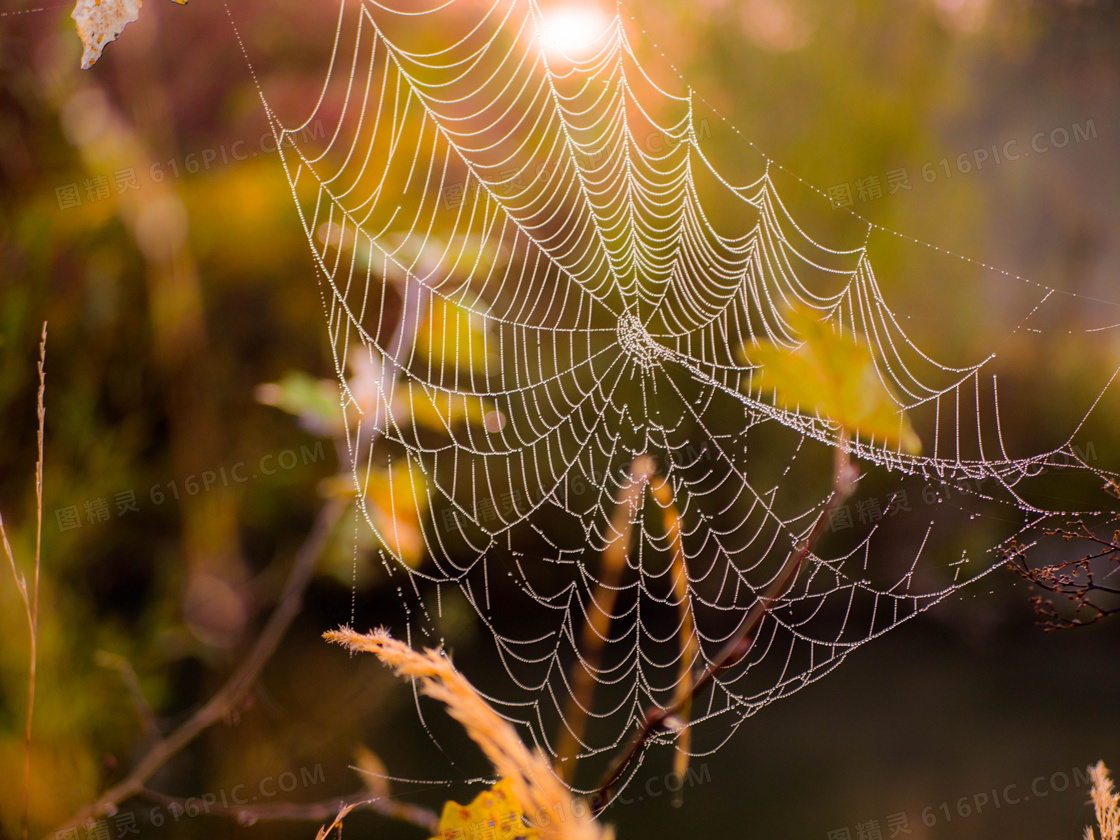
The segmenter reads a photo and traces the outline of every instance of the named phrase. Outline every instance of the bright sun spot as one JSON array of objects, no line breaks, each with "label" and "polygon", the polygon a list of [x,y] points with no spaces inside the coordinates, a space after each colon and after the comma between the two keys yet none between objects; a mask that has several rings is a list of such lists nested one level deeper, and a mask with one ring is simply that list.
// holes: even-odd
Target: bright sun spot
[{"label": "bright sun spot", "polygon": [[545,49],[551,54],[559,56],[578,57],[596,42],[608,28],[609,21],[606,15],[594,5],[561,5],[544,12],[542,24],[542,37]]}]

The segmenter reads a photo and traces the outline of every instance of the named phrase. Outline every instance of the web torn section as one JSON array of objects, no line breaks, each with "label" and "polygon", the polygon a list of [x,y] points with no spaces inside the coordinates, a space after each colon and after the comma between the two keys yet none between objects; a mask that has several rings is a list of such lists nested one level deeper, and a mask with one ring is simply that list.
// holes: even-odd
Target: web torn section
[{"label": "web torn section", "polygon": [[[615,751],[651,707],[667,708],[689,676],[709,666],[825,509],[833,448],[845,445],[863,473],[851,502],[830,514],[825,536],[761,623],[749,653],[691,704],[691,753],[709,753],[755,712],[826,675],[850,652],[1001,565],[1001,550],[1074,515],[1099,525],[1115,519],[1092,494],[1109,477],[1071,436],[1046,452],[1011,454],[999,408],[996,351],[949,364],[922,348],[891,308],[873,268],[872,249],[890,232],[856,220],[852,240],[832,249],[818,240],[778,193],[777,165],[753,149],[758,173],[736,186],[707,157],[691,93],[671,94],[645,73],[619,19],[579,58],[554,55],[542,36],[543,9],[525,0],[434,4],[427,10],[344,0],[323,93],[305,123],[275,126],[284,165],[326,293],[326,315],[349,423],[349,452],[363,510],[407,603],[412,644],[440,641],[441,592],[459,590],[492,640],[502,673],[487,690],[495,705],[553,756],[565,738],[576,740],[578,759]],[[794,352],[808,339],[798,326],[805,313],[866,355],[873,377],[924,442],[920,454],[880,429],[845,428],[818,405],[786,405],[746,355],[763,344]],[[400,513],[423,511],[410,555]],[[1041,288],[1035,307],[1011,333],[1025,330],[1053,292]],[[1074,483],[1056,498],[1050,480],[1059,471]],[[664,480],[670,504],[657,500],[646,483]],[[329,126],[318,144],[305,137],[314,120]],[[605,566],[624,537],[622,567]],[[952,532],[957,553],[947,557],[940,537]],[[632,465],[650,457],[652,471],[636,478]]]}]

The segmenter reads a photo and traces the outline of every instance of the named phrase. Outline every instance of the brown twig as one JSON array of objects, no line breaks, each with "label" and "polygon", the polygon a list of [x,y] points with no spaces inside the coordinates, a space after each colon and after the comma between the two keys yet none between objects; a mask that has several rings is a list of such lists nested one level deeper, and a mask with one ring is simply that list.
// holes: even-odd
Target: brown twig
[{"label": "brown twig", "polygon": [[1047,632],[1075,627],[1087,626],[1112,615],[1120,614],[1120,606],[1109,607],[1097,602],[1093,596],[1097,592],[1107,596],[1120,595],[1120,590],[1096,582],[1091,562],[1107,557],[1120,564],[1120,530],[1109,540],[1098,536],[1080,520],[1076,528],[1055,528],[1044,532],[1046,536],[1058,536],[1064,541],[1083,541],[1102,548],[1078,559],[1033,568],[1028,564],[1027,553],[1032,546],[1024,546],[1014,541],[1001,552],[1008,567],[1029,583],[1047,592],[1064,597],[1074,607],[1072,616],[1063,614],[1051,600],[1032,594],[1029,601]]},{"label": "brown twig", "polygon": [[666,727],[667,720],[678,717],[693,697],[716,679],[719,675],[739,662],[751,649],[758,626],[771,607],[791,586],[802,563],[823,535],[828,522],[829,513],[851,495],[855,485],[855,470],[846,447],[840,444],[835,450],[831,493],[805,539],[789,556],[766,592],[756,600],[736,631],[721,649],[708,667],[697,677],[666,707],[649,710],[626,750],[622,752],[609,769],[591,799],[593,813],[596,817],[610,802],[616,789],[630,766],[639,758],[654,735]]},{"label": "brown twig", "polygon": [[26,578],[19,574],[7,533],[0,514],[0,538],[24,606],[29,628],[29,665],[24,752],[23,785],[21,815],[21,833],[23,840],[27,840],[29,827],[31,741],[37,672],[37,637],[42,529],[45,406],[45,361],[47,325],[44,321],[41,335],[40,356],[38,364],[39,384],[37,399],[37,412],[38,422],[36,476],[36,537],[32,588],[29,595]]},{"label": "brown twig", "polygon": [[143,798],[188,814],[202,812],[208,815],[233,817],[243,824],[251,824],[261,821],[318,821],[334,818],[343,807],[348,812],[366,810],[375,812],[396,820],[410,823],[433,835],[438,833],[439,817],[433,812],[424,808],[373,795],[367,789],[344,797],[338,797],[311,803],[292,803],[284,802],[230,807],[212,803],[204,804],[197,798],[172,797],[147,788],[142,788],[139,795]]},{"label": "brown twig", "polygon": [[328,501],[321,510],[309,534],[297,553],[280,599],[249,654],[218,692],[172,734],[154,744],[126,778],[100,796],[95,802],[81,809],[63,825],[68,826],[79,825],[145,790],[145,783],[171,758],[191,742],[202,732],[220,720],[244,698],[300,609],[304,591],[310,579],[317,559],[326,545],[331,532],[346,506],[345,501],[336,497]]}]

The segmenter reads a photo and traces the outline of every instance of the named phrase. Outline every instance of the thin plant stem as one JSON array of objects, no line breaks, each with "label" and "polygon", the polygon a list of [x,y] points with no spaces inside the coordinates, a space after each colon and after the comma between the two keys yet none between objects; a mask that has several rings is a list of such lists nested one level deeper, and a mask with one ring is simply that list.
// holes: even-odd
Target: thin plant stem
[{"label": "thin plant stem", "polygon": [[[672,573],[674,584],[674,596],[677,600],[680,617],[679,643],[680,647],[680,661],[677,686],[673,702],[680,710],[676,717],[680,724],[677,737],[677,746],[673,770],[681,778],[688,769],[691,734],[689,723],[691,711],[691,672],[699,654],[699,647],[689,592],[689,582],[687,564],[684,548],[680,514],[674,502],[672,491],[668,481],[662,478],[653,482],[650,487],[651,493],[663,510],[663,523],[672,545],[673,557]],[[679,790],[675,795],[674,803],[680,805],[682,794]]]},{"label": "thin plant stem", "polygon": [[589,602],[579,644],[580,657],[572,665],[571,689],[565,708],[555,764],[557,776],[566,783],[571,783],[595,691],[595,674],[601,663],[603,648],[609,632],[622,575],[625,569],[632,536],[634,511],[654,470],[652,459],[641,455],[633,461],[630,468],[629,484],[623,489],[611,520],[614,537],[602,551],[600,578]]},{"label": "thin plant stem", "polygon": [[29,829],[31,745],[37,674],[37,638],[42,526],[45,405],[45,364],[47,325],[44,321],[41,335],[40,354],[38,365],[39,383],[37,398],[37,414],[38,420],[36,478],[36,537],[32,587],[29,594],[26,578],[20,575],[5,527],[0,515],[0,538],[24,606],[29,629],[29,656],[26,723],[25,728],[23,782],[21,812],[21,837],[27,840]]},{"label": "thin plant stem", "polygon": [[22,833],[24,840],[28,837],[31,741],[37,670],[37,631],[38,625],[43,508],[44,439],[45,419],[45,364],[47,333],[47,322],[44,321],[41,334],[40,357],[38,364],[39,384],[37,399],[38,430],[37,436],[36,489],[36,537],[34,561],[34,577],[31,600],[32,629],[28,689],[28,708],[25,738],[25,779],[22,820]]},{"label": "thin plant stem", "polygon": [[28,595],[26,579],[20,575],[16,566],[14,556],[3,521],[0,514],[0,537],[25,609],[25,613],[29,629],[29,662],[27,719],[25,731],[23,781],[21,813],[21,835],[23,840],[27,840],[29,827],[30,756],[33,708],[35,693],[37,646],[37,629],[36,612]]}]

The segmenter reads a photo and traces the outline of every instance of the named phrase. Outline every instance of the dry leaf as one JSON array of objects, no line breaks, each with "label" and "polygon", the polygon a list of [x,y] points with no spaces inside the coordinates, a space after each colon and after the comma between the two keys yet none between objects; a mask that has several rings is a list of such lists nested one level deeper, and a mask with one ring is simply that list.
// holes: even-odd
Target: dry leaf
[{"label": "dry leaf", "polygon": [[527,822],[522,806],[515,794],[511,782],[507,779],[501,779],[494,787],[481,793],[468,805],[461,805],[454,801],[446,802],[439,823],[439,836],[430,840],[475,836],[498,838],[502,840],[540,840],[542,833]]},{"label": "dry leaf", "polygon": [[[143,0],[78,0],[71,15],[75,21],[78,34],[84,46],[81,67],[88,70],[100,57],[105,46],[119,36],[127,24],[138,19]],[[188,0],[172,0],[183,6]]]}]

